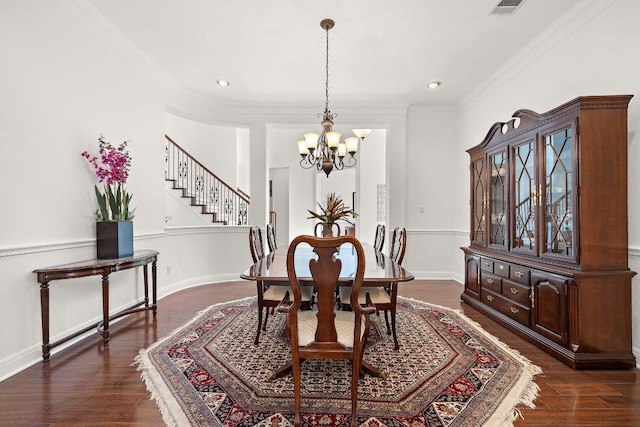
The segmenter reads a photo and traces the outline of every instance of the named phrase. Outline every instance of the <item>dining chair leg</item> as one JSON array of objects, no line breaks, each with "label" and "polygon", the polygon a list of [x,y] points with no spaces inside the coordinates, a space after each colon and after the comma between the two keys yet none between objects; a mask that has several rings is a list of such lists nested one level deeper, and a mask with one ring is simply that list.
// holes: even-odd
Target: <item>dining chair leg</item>
[{"label": "dining chair leg", "polygon": [[258,299],[257,303],[258,307],[258,324],[255,341],[254,342],[255,345],[259,344],[259,338],[262,327],[263,302],[262,293],[262,285],[260,281],[256,282],[257,286],[257,293]]},{"label": "dining chair leg", "polygon": [[255,345],[259,344],[259,340],[260,334],[262,327],[262,313],[263,309],[260,305],[258,308],[258,324],[255,341],[254,342]]},{"label": "dining chair leg", "polygon": [[357,401],[358,387],[360,367],[359,358],[356,354],[353,361],[352,371],[351,392],[351,401],[352,405],[351,418],[351,427],[357,427]]},{"label": "dining chair leg", "polygon": [[295,411],[294,420],[294,427],[301,427],[301,377],[300,360],[296,361],[298,362],[293,362],[292,370],[294,383],[294,413]]},{"label": "dining chair leg", "polygon": [[269,319],[269,311],[270,311],[268,307],[267,307],[265,315],[265,317],[262,329],[264,331],[266,331],[268,319]]},{"label": "dining chair leg", "polygon": [[390,325],[389,318],[389,310],[384,310],[384,314],[387,330],[387,335],[391,335],[391,331],[392,329]]},{"label": "dining chair leg", "polygon": [[398,340],[396,330],[396,325],[397,303],[397,283],[393,283],[391,290],[391,323],[393,335],[395,346],[395,350],[399,350],[400,346]]},{"label": "dining chair leg", "polygon": [[398,340],[396,330],[396,308],[394,304],[391,310],[391,323],[394,342],[395,346],[395,350],[399,350],[400,346]]}]

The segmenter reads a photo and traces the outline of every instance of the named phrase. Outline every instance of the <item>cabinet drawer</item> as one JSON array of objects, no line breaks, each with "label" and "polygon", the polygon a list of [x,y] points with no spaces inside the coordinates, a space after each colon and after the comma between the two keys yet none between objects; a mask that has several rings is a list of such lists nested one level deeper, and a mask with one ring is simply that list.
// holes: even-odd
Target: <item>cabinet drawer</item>
[{"label": "cabinet drawer", "polygon": [[508,263],[501,261],[494,261],[494,274],[507,278],[509,278],[510,266]]},{"label": "cabinet drawer", "polygon": [[526,285],[530,285],[531,270],[526,267],[518,265],[510,265],[510,271],[509,278],[513,281]]},{"label": "cabinet drawer", "polygon": [[481,270],[486,272],[493,273],[494,265],[494,261],[490,259],[485,258],[481,258]]},{"label": "cabinet drawer", "polygon": [[508,299],[518,303],[530,309],[531,304],[530,295],[530,287],[508,280],[504,280],[502,287],[502,295]]},{"label": "cabinet drawer", "polygon": [[482,290],[481,298],[483,303],[510,318],[530,328],[530,310],[512,301],[506,299],[500,295],[484,290]]},{"label": "cabinet drawer", "polygon": [[481,284],[482,288],[491,290],[497,293],[501,293],[501,288],[502,280],[500,277],[490,274],[482,272],[481,277]]}]

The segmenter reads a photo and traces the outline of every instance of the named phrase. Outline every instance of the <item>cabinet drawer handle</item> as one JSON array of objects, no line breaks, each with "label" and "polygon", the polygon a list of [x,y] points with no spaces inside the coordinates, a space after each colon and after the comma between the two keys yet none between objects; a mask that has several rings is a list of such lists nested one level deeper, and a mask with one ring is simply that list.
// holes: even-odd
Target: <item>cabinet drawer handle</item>
[{"label": "cabinet drawer handle", "polygon": [[493,299],[494,299],[492,295],[487,295],[487,297],[486,297],[488,301],[493,301]]},{"label": "cabinet drawer handle", "polygon": [[487,262],[484,263],[485,267],[489,267],[491,265]]},{"label": "cabinet drawer handle", "polygon": [[518,309],[514,307],[510,307],[511,312],[514,314],[515,314],[519,313],[519,309]]},{"label": "cabinet drawer handle", "polygon": [[487,283],[490,284],[492,284],[494,282],[493,279],[489,279],[491,278],[487,279]]},{"label": "cabinet drawer handle", "polygon": [[513,288],[510,288],[511,293],[515,295],[519,293],[519,289],[515,288],[511,287]]},{"label": "cabinet drawer handle", "polygon": [[523,277],[523,273],[519,271],[516,271],[515,274],[516,277],[521,278]]},{"label": "cabinet drawer handle", "polygon": [[506,267],[503,265],[499,265],[499,269],[502,270]]}]

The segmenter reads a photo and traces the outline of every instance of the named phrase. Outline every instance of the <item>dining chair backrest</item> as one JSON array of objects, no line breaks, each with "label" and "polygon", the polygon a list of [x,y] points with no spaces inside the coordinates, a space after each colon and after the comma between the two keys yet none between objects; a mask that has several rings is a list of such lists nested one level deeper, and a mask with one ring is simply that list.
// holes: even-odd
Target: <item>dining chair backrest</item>
[{"label": "dining chair backrest", "polygon": [[267,245],[268,243],[269,250],[270,252],[274,252],[277,247],[275,233],[275,228],[274,224],[270,223],[268,223],[266,227]]},{"label": "dining chair backrest", "polygon": [[[351,286],[352,294],[352,300],[357,301],[362,286],[365,268],[365,260],[364,251],[359,241],[351,236],[344,236],[325,238],[320,238],[312,236],[298,236],[290,244],[287,255],[287,272],[293,295],[293,302],[292,313],[298,310],[302,301],[300,290],[301,286],[298,279],[295,263],[295,251],[298,245],[305,243],[312,247],[318,259],[311,259],[308,266],[317,292],[316,306],[317,306],[318,329],[315,333],[315,343],[335,342],[336,338],[335,330],[336,290],[339,284],[338,280],[340,275],[342,262],[339,258],[335,258],[341,246],[347,243],[352,244],[357,256],[356,268],[353,277],[353,282]],[[356,319],[360,318],[361,307],[356,303]]]},{"label": "dining chair backrest", "polygon": [[378,224],[376,228],[376,232],[375,236],[374,245],[375,249],[382,252],[383,248],[385,239],[385,225],[383,224]]},{"label": "dining chair backrest", "polygon": [[251,226],[249,233],[249,244],[252,257],[254,263],[265,256],[261,230],[259,226]]},{"label": "dining chair backrest", "polygon": [[391,244],[389,256],[391,260],[397,262],[395,263],[401,264],[403,260],[405,252],[406,246],[406,229],[403,227],[396,227],[393,231]]}]

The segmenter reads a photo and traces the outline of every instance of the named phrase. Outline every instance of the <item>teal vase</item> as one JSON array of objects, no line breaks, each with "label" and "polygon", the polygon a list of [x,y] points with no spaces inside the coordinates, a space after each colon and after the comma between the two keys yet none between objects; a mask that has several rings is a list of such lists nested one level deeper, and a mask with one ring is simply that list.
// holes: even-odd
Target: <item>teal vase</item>
[{"label": "teal vase", "polygon": [[111,222],[96,222],[97,253],[97,259],[111,259],[128,257],[133,256],[133,221],[113,221]]}]

